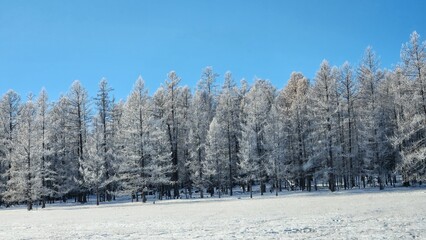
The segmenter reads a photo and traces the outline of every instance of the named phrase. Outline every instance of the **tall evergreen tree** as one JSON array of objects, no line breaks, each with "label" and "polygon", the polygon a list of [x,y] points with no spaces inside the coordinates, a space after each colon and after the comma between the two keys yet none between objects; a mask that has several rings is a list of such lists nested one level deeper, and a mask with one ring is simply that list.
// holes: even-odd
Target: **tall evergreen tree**
[{"label": "tall evergreen tree", "polygon": [[101,116],[95,116],[93,122],[93,132],[88,135],[87,159],[83,162],[81,167],[83,174],[84,181],[89,190],[93,191],[96,196],[96,204],[99,205],[102,190],[108,183],[106,180],[106,168],[108,165],[104,162],[108,160],[105,158],[104,139],[103,125],[102,121]]},{"label": "tall evergreen tree", "polygon": [[204,71],[200,80],[193,100],[192,111],[192,124],[190,133],[191,151],[191,159],[192,181],[195,187],[199,190],[201,198],[203,198],[204,190],[209,180],[204,172],[208,171],[205,168],[207,158],[206,155],[207,133],[214,114],[215,103],[214,98],[215,98],[214,91],[214,82],[217,75],[213,73],[212,67],[207,67]]},{"label": "tall evergreen tree", "polygon": [[282,91],[277,100],[278,111],[280,112],[283,123],[283,131],[285,131],[287,142],[286,147],[288,165],[291,173],[287,175],[304,191],[306,184],[309,188],[312,175],[313,167],[307,163],[308,159],[307,144],[310,120],[307,110],[307,106],[309,83],[307,79],[300,73],[293,72],[291,75],[287,85]]},{"label": "tall evergreen tree", "polygon": [[11,171],[14,151],[15,147],[16,139],[16,128],[18,124],[18,116],[21,109],[21,99],[19,95],[15,92],[13,90],[9,90],[3,97],[0,104],[1,113],[2,132],[2,142],[0,164],[0,203],[4,201],[2,200],[4,192],[8,190],[7,183],[11,178]]},{"label": "tall evergreen tree", "polygon": [[328,62],[325,60],[321,63],[320,70],[316,73],[315,83],[312,89],[310,104],[314,113],[314,129],[311,136],[313,139],[314,146],[313,151],[314,153],[311,157],[311,164],[317,165],[319,161],[323,167],[321,169],[327,179],[329,188],[332,192],[336,190],[335,172],[337,141],[337,133],[336,128],[332,127],[337,125],[335,110],[336,79],[332,74],[331,68]]},{"label": "tall evergreen tree", "polygon": [[67,102],[68,106],[66,107],[67,115],[66,125],[69,132],[67,133],[70,140],[70,152],[67,152],[67,160],[73,161],[72,174],[75,180],[75,185],[72,193],[77,195],[77,200],[83,203],[87,201],[86,194],[87,196],[87,187],[84,178],[81,166],[86,159],[87,141],[87,128],[89,120],[88,93],[79,81],[74,81],[68,93]]},{"label": "tall evergreen tree", "polygon": [[69,112],[69,99],[65,96],[61,96],[57,102],[53,104],[49,114],[49,121],[50,129],[47,133],[47,140],[49,143],[49,154],[47,157],[52,164],[50,166],[50,171],[54,173],[46,182],[46,184],[52,193],[53,198],[62,198],[65,202],[67,197],[76,187],[75,181],[77,174],[76,162],[73,158],[73,151],[74,139],[69,137],[70,129],[68,124]]},{"label": "tall evergreen tree", "polygon": [[258,181],[261,187],[260,191],[262,196],[266,190],[267,172],[267,150],[265,130],[269,123],[269,116],[275,96],[275,89],[268,81],[257,79],[254,85],[246,95],[244,101],[243,111],[247,114],[242,128],[241,153],[241,161],[240,166],[242,171],[248,178],[249,185],[254,180]]},{"label": "tall evergreen tree", "polygon": [[227,151],[226,137],[225,132],[223,132],[216,118],[213,118],[212,122],[211,122],[207,136],[206,151],[206,160],[203,167],[204,169],[205,177],[211,186],[213,186],[217,188],[219,198],[221,197],[224,186],[224,181],[228,165],[226,156],[227,156],[226,149]]},{"label": "tall evergreen tree", "polygon": [[355,109],[356,100],[358,96],[358,85],[352,68],[348,62],[345,62],[341,68],[338,80],[338,91],[340,92],[342,107],[343,140],[342,145],[342,155],[344,163],[344,177],[345,187],[351,188],[355,186],[355,177],[357,172],[355,166],[356,166],[354,162],[360,160],[357,154],[358,150],[357,149],[356,138],[357,130],[355,118],[356,114]]},{"label": "tall evergreen tree", "polygon": [[380,127],[381,117],[379,102],[379,86],[384,78],[384,74],[379,68],[379,61],[375,53],[370,46],[368,47],[365,52],[361,63],[358,69],[358,77],[360,85],[360,106],[359,115],[363,120],[363,128],[361,128],[361,136],[364,141],[362,142],[363,156],[367,170],[366,173],[375,173],[379,174],[378,181],[382,190],[383,184],[382,176],[383,172],[382,167],[383,163],[382,162],[385,157],[381,147],[386,144],[385,140],[384,133]]},{"label": "tall evergreen tree", "polygon": [[179,123],[178,138],[179,143],[178,153],[180,161],[178,167],[179,171],[180,181],[182,185],[185,189],[185,194],[188,199],[188,193],[192,196],[192,182],[191,161],[190,148],[191,150],[190,135],[192,123],[191,121],[192,119],[192,94],[189,87],[184,87],[179,91],[178,104],[180,107],[178,113],[179,119],[180,119]]},{"label": "tall evergreen tree", "polygon": [[[125,174],[124,177],[127,183],[127,188],[135,197],[138,202],[138,194],[143,195],[143,189],[147,186],[148,176],[147,165],[148,167],[151,156],[150,136],[151,112],[148,94],[145,88],[143,79],[139,77],[134,86],[133,90],[126,101],[123,114],[124,114],[123,124],[124,130],[124,149],[125,163],[122,167],[122,172]],[[146,196],[142,196],[144,202]]]},{"label": "tall evergreen tree", "polygon": [[394,140],[394,147],[398,147],[401,160],[399,168],[402,172],[405,182],[415,179],[424,179],[426,172],[426,78],[426,42],[421,42],[420,36],[417,32],[413,32],[410,37],[410,41],[403,45],[401,52],[401,63],[402,76],[399,76],[399,84],[398,86],[399,100],[410,100],[401,103],[399,114],[397,116],[397,129]]},{"label": "tall evergreen tree", "polygon": [[37,131],[36,120],[37,112],[32,93],[30,94],[27,101],[24,104],[18,116],[18,120],[16,140],[16,151],[14,152],[11,164],[11,176],[8,182],[8,189],[6,193],[6,196],[9,202],[14,203],[25,202],[27,206],[27,210],[32,210],[34,201],[40,200],[42,188],[42,183],[40,171],[40,156],[42,151],[39,144],[40,138],[39,132]]},{"label": "tall evergreen tree", "polygon": [[48,157],[49,153],[48,130],[49,132],[49,113],[48,96],[47,91],[43,88],[41,91],[37,100],[37,104],[36,127],[40,135],[40,139],[39,144],[41,144],[40,149],[41,160],[40,165],[40,173],[42,188],[41,190],[42,208],[44,208],[46,203],[46,199],[48,196],[52,196],[52,192],[46,183],[55,175],[51,168],[52,163]]},{"label": "tall evergreen tree", "polygon": [[225,75],[225,80],[219,95],[215,117],[216,117],[218,126],[214,126],[214,129],[220,129],[220,131],[224,133],[223,137],[226,144],[220,145],[217,147],[224,147],[220,150],[226,155],[220,157],[227,159],[227,174],[223,176],[226,180],[230,195],[233,196],[233,189],[237,175],[237,168],[239,149],[239,135],[241,130],[240,123],[240,98],[238,90],[233,80],[231,72],[227,72]]},{"label": "tall evergreen tree", "polygon": [[114,147],[112,146],[113,142],[112,135],[112,111],[113,103],[110,95],[112,88],[108,86],[108,81],[104,77],[99,84],[99,88],[95,102],[98,112],[98,119],[99,121],[96,127],[100,127],[102,132],[101,139],[101,146],[100,144],[102,155],[101,155],[104,166],[105,174],[104,178],[105,190],[105,197],[107,201],[111,201],[113,197],[113,190],[114,192],[112,181],[113,183],[116,171],[113,164],[114,159],[113,152]]},{"label": "tall evergreen tree", "polygon": [[163,123],[164,123],[166,128],[169,141],[169,146],[171,151],[173,170],[172,168],[171,182],[173,189],[173,194],[174,198],[178,198],[180,196],[179,189],[181,183],[179,175],[179,168],[183,166],[180,158],[179,151],[182,143],[179,140],[179,130],[181,123],[181,119],[179,114],[181,107],[178,103],[179,103],[179,94],[182,89],[179,85],[181,80],[179,76],[173,70],[168,74],[168,78],[165,83],[163,95],[164,99],[163,104],[162,116],[164,119]]},{"label": "tall evergreen tree", "polygon": [[162,127],[161,117],[160,119],[152,119],[150,126],[150,135],[149,139],[151,159],[150,163],[147,167],[148,177],[147,181],[148,185],[155,188],[158,192],[158,199],[162,199],[163,195],[163,191],[164,187],[170,185],[170,178],[173,168],[170,149],[168,143],[168,138],[166,129]]}]

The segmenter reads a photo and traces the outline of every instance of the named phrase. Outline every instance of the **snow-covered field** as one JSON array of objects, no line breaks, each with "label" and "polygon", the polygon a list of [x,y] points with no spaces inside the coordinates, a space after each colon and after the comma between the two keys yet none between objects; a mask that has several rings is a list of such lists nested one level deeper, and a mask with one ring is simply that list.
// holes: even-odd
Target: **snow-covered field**
[{"label": "snow-covered field", "polygon": [[293,193],[285,192],[278,196],[257,196],[252,199],[246,197],[218,199],[170,200],[144,203],[122,203],[97,206],[91,205],[53,206],[28,212],[24,209],[0,209],[0,239],[197,239],[343,239],[426,239],[426,188],[415,189],[390,189],[380,192],[376,190],[357,190],[332,193],[327,192],[313,193]]}]

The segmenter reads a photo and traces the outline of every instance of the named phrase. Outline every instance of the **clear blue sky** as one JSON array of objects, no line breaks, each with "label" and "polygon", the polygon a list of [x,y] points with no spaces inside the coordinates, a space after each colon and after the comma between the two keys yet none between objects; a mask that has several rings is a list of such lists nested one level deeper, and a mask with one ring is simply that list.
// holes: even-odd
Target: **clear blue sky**
[{"label": "clear blue sky", "polygon": [[135,0],[112,1],[61,0],[39,1],[0,0],[0,94],[4,94],[8,89],[15,89],[24,99],[28,92],[38,93],[43,85],[47,90],[51,99],[55,101],[61,93],[65,93],[74,80],[79,79],[93,97],[96,92],[98,83],[102,77],[106,77],[113,88],[116,98],[126,98],[138,76],[142,75],[151,94],[163,83],[169,70],[175,70],[182,79],[182,84],[194,88],[205,66],[211,66],[220,74],[219,85],[226,70],[231,70],[236,81],[245,78],[251,83],[255,76],[268,79],[278,88],[283,88],[292,71],[299,71],[312,79],[322,60],[327,59],[332,65],[341,65],[346,59],[354,65],[358,63],[366,47],[370,44],[380,57],[383,68],[391,68],[398,62],[401,45],[409,39],[409,34],[415,30],[426,40],[426,1],[418,0],[403,1],[399,0],[328,1],[240,0],[177,1],[153,0],[149,1]]}]

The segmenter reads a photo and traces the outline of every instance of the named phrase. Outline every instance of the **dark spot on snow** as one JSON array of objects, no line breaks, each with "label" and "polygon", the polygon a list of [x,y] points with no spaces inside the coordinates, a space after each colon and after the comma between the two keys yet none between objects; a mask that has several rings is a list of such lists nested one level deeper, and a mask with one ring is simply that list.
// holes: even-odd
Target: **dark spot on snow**
[{"label": "dark spot on snow", "polygon": [[288,228],[284,229],[284,231],[286,234],[290,234],[305,233],[310,233],[315,232],[315,229],[309,227],[305,227],[303,228]]}]

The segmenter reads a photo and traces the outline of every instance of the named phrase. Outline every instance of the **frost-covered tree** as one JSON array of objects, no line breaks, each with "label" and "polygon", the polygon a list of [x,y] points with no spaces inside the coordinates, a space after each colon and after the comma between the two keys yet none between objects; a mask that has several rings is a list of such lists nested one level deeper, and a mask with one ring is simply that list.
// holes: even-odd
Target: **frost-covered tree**
[{"label": "frost-covered tree", "polygon": [[179,143],[178,154],[180,160],[178,166],[180,182],[185,189],[185,194],[188,199],[188,194],[192,195],[192,179],[191,175],[192,173],[190,167],[191,159],[190,150],[191,146],[190,139],[190,131],[192,123],[191,120],[192,112],[192,95],[191,90],[187,87],[183,87],[179,92],[178,99],[178,104],[179,108],[178,115],[179,119],[178,139]]},{"label": "frost-covered tree", "polygon": [[208,182],[213,186],[217,188],[219,198],[221,197],[224,187],[224,182],[226,171],[229,166],[227,162],[229,160],[227,157],[227,149],[226,134],[221,127],[216,118],[214,118],[210,124],[209,129],[207,136],[206,155],[206,160],[204,163],[204,170],[205,176]]},{"label": "frost-covered tree", "polygon": [[158,192],[158,199],[162,200],[163,194],[163,189],[170,184],[170,176],[172,172],[173,168],[171,157],[171,152],[168,144],[168,140],[167,131],[162,127],[161,118],[152,120],[150,126],[150,135],[149,140],[151,155],[151,159],[150,163],[147,167],[148,177],[147,181],[148,185],[154,187]]},{"label": "frost-covered tree", "polygon": [[368,47],[365,52],[361,63],[358,69],[359,93],[359,116],[362,120],[362,127],[360,127],[362,143],[361,143],[363,158],[365,162],[360,164],[365,164],[364,173],[376,173],[378,176],[378,181],[381,189],[383,189],[383,162],[386,157],[387,152],[383,151],[387,141],[384,127],[381,127],[382,118],[385,117],[381,114],[380,107],[380,96],[379,87],[384,78],[384,73],[380,70],[378,58],[372,48]]},{"label": "frost-covered tree", "polygon": [[379,130],[379,135],[381,144],[380,147],[380,155],[382,157],[376,169],[380,172],[381,181],[382,189],[385,184],[388,185],[393,182],[392,176],[395,172],[396,166],[398,159],[397,149],[393,145],[391,138],[394,136],[397,129],[397,120],[395,115],[396,113],[395,111],[396,107],[395,98],[396,98],[394,88],[395,84],[394,79],[395,81],[394,75],[395,76],[392,72],[386,71],[384,73],[384,79],[379,86],[379,94],[380,98],[379,105]]},{"label": "frost-covered tree", "polygon": [[415,179],[423,179],[426,174],[426,79],[426,42],[421,42],[420,36],[417,32],[413,32],[410,37],[410,41],[403,45],[401,52],[401,73],[398,77],[398,100],[402,100],[399,107],[399,114],[397,114],[397,130],[393,142],[395,147],[398,147],[401,160],[399,164],[399,168],[402,172],[405,182]]},{"label": "frost-covered tree", "polygon": [[358,162],[360,160],[357,153],[358,152],[356,140],[357,130],[355,116],[356,116],[355,109],[356,100],[358,95],[358,85],[356,80],[354,71],[348,62],[345,62],[340,69],[340,73],[338,79],[338,89],[341,100],[341,105],[342,135],[343,136],[342,143],[342,155],[344,182],[345,188],[351,188],[355,186],[355,177],[357,176],[356,165],[354,162]]},{"label": "frost-covered tree", "polygon": [[280,188],[281,181],[285,178],[285,162],[286,158],[285,153],[286,153],[285,146],[288,143],[286,137],[288,136],[284,130],[285,126],[281,112],[278,103],[279,99],[280,98],[276,97],[273,105],[270,112],[269,119],[269,123],[265,130],[266,135],[265,140],[267,144],[268,162],[267,173],[271,180],[275,191],[276,196],[278,196],[278,192]]},{"label": "frost-covered tree", "polygon": [[209,179],[205,172],[207,171],[205,168],[207,159],[206,155],[207,133],[214,114],[215,99],[214,92],[214,83],[216,76],[213,72],[211,67],[207,67],[204,71],[200,80],[193,100],[192,109],[192,122],[190,134],[191,150],[191,159],[190,168],[192,172],[192,181],[194,186],[199,190],[201,198],[203,198],[204,188],[208,186]]},{"label": "frost-covered tree", "polygon": [[73,162],[71,171],[74,179],[75,185],[72,193],[78,196],[78,201],[83,203],[87,201],[86,194],[87,196],[87,188],[84,179],[81,166],[86,159],[87,141],[87,128],[89,120],[88,94],[86,90],[79,81],[74,81],[67,95],[67,102],[68,106],[66,107],[67,115],[66,123],[67,135],[70,144],[67,159],[68,160]]},{"label": "frost-covered tree", "polygon": [[0,149],[1,154],[0,155],[0,204],[4,201],[2,200],[4,192],[7,190],[7,181],[11,180],[11,176],[12,158],[14,153],[16,136],[16,128],[18,124],[18,117],[21,107],[20,97],[17,93],[10,89],[2,98],[0,104],[0,113],[2,126],[1,127],[1,141],[2,143]]},{"label": "frost-covered tree", "polygon": [[250,196],[252,199],[253,190],[252,186],[258,172],[258,163],[259,159],[258,154],[256,151],[256,133],[250,128],[245,124],[242,129],[241,140],[240,138],[241,147],[239,152],[240,156],[239,155],[240,160],[238,164],[239,172],[239,180],[243,187],[247,186],[247,190],[250,191]]},{"label": "frost-covered tree", "polygon": [[123,100],[116,102],[113,99],[112,103],[111,122],[110,130],[111,138],[110,137],[111,156],[113,157],[113,161],[111,161],[111,166],[114,171],[114,176],[111,177],[109,183],[112,184],[113,190],[118,193],[122,187],[121,182],[120,168],[125,159],[124,150],[125,139],[124,122],[125,124],[124,117],[124,110],[125,104]]},{"label": "frost-covered tree", "polygon": [[336,78],[333,76],[331,68],[328,62],[325,59],[321,64],[315,78],[315,83],[312,89],[310,103],[311,110],[314,118],[313,125],[314,130],[313,130],[311,135],[313,147],[313,154],[311,155],[310,164],[323,166],[320,170],[327,179],[329,188],[332,192],[336,190],[336,184],[335,177],[336,169],[335,167],[338,149],[337,143],[336,143],[338,134],[336,126],[337,125],[336,110]]},{"label": "frost-covered tree", "polygon": [[41,190],[42,208],[44,208],[46,203],[46,198],[53,195],[52,189],[48,186],[47,182],[54,178],[55,173],[52,169],[52,162],[48,157],[50,153],[48,137],[50,128],[49,127],[49,110],[48,96],[47,91],[43,88],[40,93],[37,100],[37,104],[36,127],[40,135],[39,137],[40,139],[39,144],[42,146],[39,146],[40,150],[40,173],[42,188]]},{"label": "frost-covered tree", "polygon": [[[240,122],[240,100],[239,91],[234,82],[231,73],[227,72],[225,75],[225,80],[218,98],[218,100],[215,117],[217,122],[215,123],[219,126],[214,126],[215,129],[224,133],[221,138],[216,140],[225,143],[217,146],[224,149],[217,150],[225,155],[220,157],[227,160],[226,166],[227,173],[222,176],[226,182],[221,184],[225,184],[229,189],[229,194],[233,196],[233,189],[237,175],[237,167],[239,146]],[[219,137],[215,133],[214,136]]]},{"label": "frost-covered tree", "polygon": [[81,168],[84,174],[83,175],[84,181],[86,185],[89,189],[95,193],[96,197],[96,204],[99,205],[101,192],[107,183],[105,176],[107,171],[105,161],[106,161],[105,157],[104,140],[103,138],[104,136],[102,119],[99,120],[100,116],[95,116],[93,122],[94,131],[88,136],[87,158],[82,164]]},{"label": "frost-covered tree", "polygon": [[402,48],[400,54],[401,56],[402,66],[406,77],[413,81],[413,86],[414,94],[413,98],[421,115],[426,119],[426,78],[425,80],[426,72],[426,42],[421,42],[419,34],[415,30],[410,36],[409,42],[405,43]]},{"label": "frost-covered tree", "polygon": [[11,176],[7,183],[8,189],[5,195],[7,199],[10,203],[20,203],[25,202],[27,206],[27,210],[32,210],[34,201],[40,200],[42,189],[42,181],[40,171],[41,153],[42,151],[40,143],[40,134],[37,130],[36,122],[37,110],[31,93],[24,104],[18,116],[18,120],[15,150],[12,159],[10,172]]},{"label": "frost-covered tree", "polygon": [[[121,167],[121,174],[126,183],[126,189],[132,193],[138,202],[138,194],[143,195],[143,188],[147,186],[147,182],[148,174],[147,167],[150,163],[151,154],[150,135],[150,126],[152,119],[151,109],[147,90],[145,89],[143,80],[140,76],[136,82],[131,93],[127,99],[124,107],[123,118],[124,150],[123,148],[124,159],[124,163]],[[146,196],[142,196],[144,202]]]},{"label": "frost-covered tree", "polygon": [[258,181],[261,187],[261,192],[262,196],[266,190],[267,170],[268,166],[267,149],[265,131],[269,123],[269,116],[275,96],[275,88],[266,80],[257,79],[255,83],[248,93],[245,96],[243,110],[246,114],[242,128],[241,147],[241,160],[240,167],[243,174],[246,175],[246,180],[250,185],[253,180]]},{"label": "frost-covered tree", "polygon": [[52,193],[52,198],[61,198],[64,200],[76,187],[75,181],[77,174],[76,161],[71,160],[72,155],[73,139],[69,137],[69,132],[68,119],[69,113],[68,109],[69,105],[69,99],[65,96],[61,96],[58,101],[52,104],[52,107],[49,113],[49,130],[47,133],[47,140],[49,143],[49,154],[47,157],[51,163],[49,171],[55,173],[46,180],[46,185]]},{"label": "frost-covered tree", "polygon": [[208,112],[205,110],[208,109],[208,104],[207,97],[205,93],[201,91],[197,91],[194,96],[192,108],[192,123],[190,133],[191,150],[190,151],[191,157],[190,166],[192,182],[194,187],[197,188],[200,193],[200,197],[203,198],[204,190],[207,185],[208,177],[205,173],[206,171],[205,167],[206,163],[206,141],[208,126],[210,122],[208,118]]},{"label": "frost-covered tree", "polygon": [[308,164],[308,147],[307,145],[310,121],[308,111],[307,111],[309,83],[306,77],[305,77],[300,73],[293,72],[291,75],[287,85],[280,93],[276,100],[277,114],[279,114],[283,125],[281,127],[286,137],[286,147],[287,177],[303,190],[307,187],[310,188],[310,183],[315,166]]},{"label": "frost-covered tree", "polygon": [[168,78],[165,83],[164,96],[164,106],[163,116],[166,120],[162,122],[166,125],[170,148],[172,153],[172,162],[173,166],[171,179],[171,183],[173,186],[173,192],[175,198],[179,197],[179,157],[178,153],[179,147],[179,124],[178,111],[179,107],[177,103],[179,88],[180,78],[173,70],[168,74]]},{"label": "frost-covered tree", "polygon": [[115,159],[114,153],[114,149],[112,135],[112,112],[113,102],[110,95],[112,90],[112,88],[108,86],[108,81],[104,77],[99,84],[99,89],[97,95],[95,99],[95,103],[97,107],[97,118],[98,122],[96,127],[101,128],[100,131],[102,132],[100,145],[101,149],[101,156],[103,160],[105,173],[104,177],[105,193],[105,197],[107,201],[111,201],[113,197],[114,186],[113,183],[116,170],[113,163]]}]

